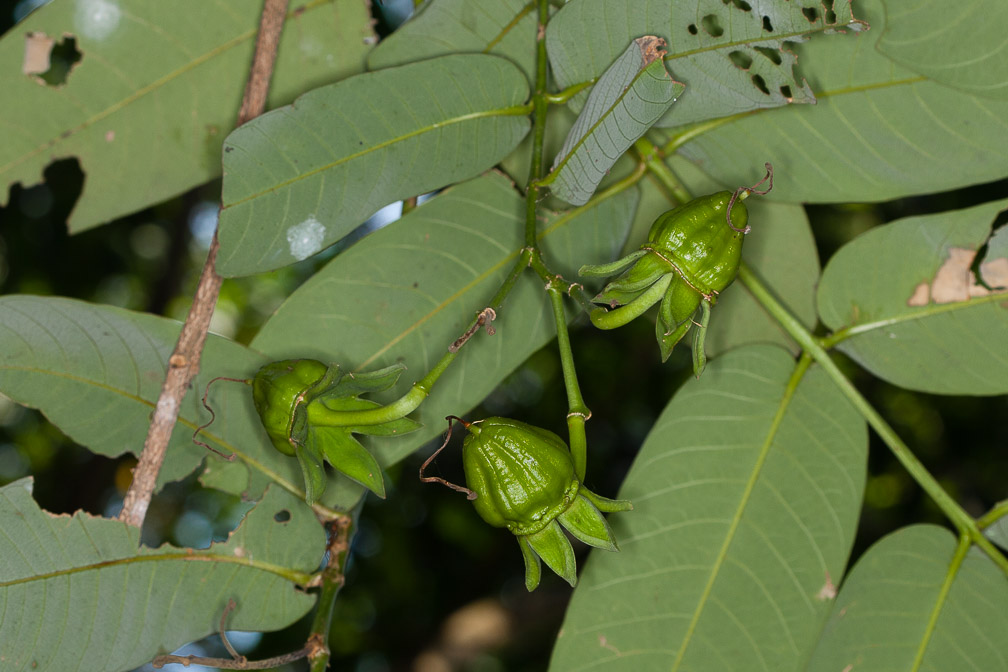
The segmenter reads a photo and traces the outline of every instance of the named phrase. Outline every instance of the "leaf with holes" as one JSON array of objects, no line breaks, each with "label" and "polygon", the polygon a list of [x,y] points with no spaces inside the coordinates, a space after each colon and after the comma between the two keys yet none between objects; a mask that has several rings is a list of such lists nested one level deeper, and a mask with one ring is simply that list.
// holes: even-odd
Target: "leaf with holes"
[{"label": "leaf with holes", "polygon": [[925,671],[964,670],[987,671],[1007,669],[1008,658],[1008,582],[1000,569],[984,554],[975,548],[958,557],[955,537],[946,529],[930,525],[919,525],[902,529],[876,542],[854,566],[837,596],[833,611],[807,668],[811,672],[835,672],[839,670],[918,670]]},{"label": "leaf with holes", "polygon": [[495,56],[474,54],[446,56],[357,76],[303,95],[291,106],[260,116],[236,130],[225,141],[218,271],[227,276],[242,275],[274,269],[305,258],[334,243],[387,203],[427,192],[473,176],[493,166],[518,144],[530,127],[524,103],[529,87],[523,74],[511,61]]},{"label": "leaf with holes", "polygon": [[765,111],[735,119],[699,134],[679,151],[722,184],[742,184],[748,177],[749,165],[770,161],[779,177],[768,199],[792,202],[839,202],[884,200],[1001,179],[1008,173],[1004,156],[1008,155],[1008,101],[969,95],[930,80],[889,60],[875,48],[879,37],[887,29],[881,0],[858,0],[857,13],[873,27],[870,31],[840,39],[813,40],[797,49],[804,72],[818,98],[817,105]]},{"label": "leaf with holes", "polygon": [[818,308],[824,323],[845,337],[837,347],[873,373],[897,385],[928,392],[947,394],[1005,394],[1008,390],[1008,288],[1008,249],[994,240],[978,267],[979,275],[988,286],[978,283],[971,268],[978,249],[986,242],[996,215],[1008,207],[1008,199],[957,211],[902,219],[866,232],[840,249],[827,265],[818,289]]},{"label": "leaf with holes", "polygon": [[[235,0],[212,4],[199,0],[131,0],[128,4],[104,0],[46,3],[0,39],[0,88],[5,92],[4,113],[0,117],[0,205],[7,199],[7,184],[38,182],[50,162],[75,156],[85,175],[83,192],[69,220],[70,231],[81,231],[172,197],[220,175],[221,144],[234,125],[251,59],[263,1]],[[269,108],[289,102],[301,92],[364,70],[364,58],[375,39],[365,1],[291,2],[270,87]],[[65,83],[56,84],[51,76],[60,67]]]},{"label": "leaf with holes", "polygon": [[[561,88],[598,78],[629,41],[641,35],[657,35],[668,42],[667,67],[687,86],[687,95],[656,123],[660,126],[677,126],[759,109],[815,100],[811,90],[794,72],[796,60],[788,45],[804,40],[809,34],[861,27],[853,18],[848,0],[836,0],[831,11],[824,12],[821,0],[749,3],[742,0],[693,0],[689,2],[669,2],[665,0],[582,0],[566,4],[547,26],[547,46],[552,69]],[[578,107],[585,101],[582,93],[571,102]]]},{"label": "leaf with holes", "polygon": [[[38,409],[73,440],[102,455],[117,456],[129,452],[139,456],[180,327],[177,322],[151,315],[55,297],[8,296],[0,298],[0,390],[17,402]],[[211,418],[200,402],[200,395],[214,376],[251,377],[267,360],[248,348],[211,334],[207,341],[199,374],[183,402],[158,480],[159,486],[193,472],[206,457],[209,483],[224,490],[255,499],[272,482],[303,498],[302,476],[296,460],[274,450],[257,417],[248,385],[222,381],[211,386],[208,401],[217,416],[199,437],[223,453],[237,455],[230,464],[193,442],[193,431]],[[340,480],[338,487],[329,487],[323,505],[342,508],[354,504],[361,491]]]},{"label": "leaf with holes", "polygon": [[[339,255],[287,299],[252,341],[253,347],[278,359],[298,356],[337,361],[364,371],[403,361],[407,367],[390,399],[401,395],[440,358],[478,312],[485,307],[514,264],[523,243],[525,200],[505,176],[494,172],[444,191],[397,221],[365,238]],[[495,336],[475,335],[413,417],[426,425],[422,429],[401,437],[368,437],[368,445],[384,467],[396,462],[442,431],[446,414],[462,415],[489,394],[502,379],[555,336],[551,307],[540,282],[525,274],[498,313]],[[622,245],[638,200],[635,188],[593,201],[591,206],[563,213],[547,212],[539,234],[545,254],[566,277],[574,277],[577,266],[587,261],[601,262],[613,259]]]},{"label": "leaf with holes", "polygon": [[[1008,48],[1004,28],[1008,23],[1008,4],[998,0],[960,0],[954,3],[938,0],[885,0],[888,26],[878,42],[879,51],[897,63],[932,80],[974,95],[1003,100],[1008,98]],[[968,39],[963,38],[968,31]]]},{"label": "leaf with holes", "polygon": [[798,380],[794,358],[775,346],[749,346],[729,352],[710,363],[702,378],[686,382],[659,417],[630,470],[618,496],[634,501],[634,511],[610,520],[621,547],[620,554],[592,553],[571,601],[551,660],[551,669],[655,670],[792,670],[807,657],[818,638],[853,543],[865,480],[867,439],[865,422],[820,369],[814,366]]},{"label": "leaf with holes", "polygon": [[139,529],[118,521],[95,517],[85,513],[57,516],[41,510],[31,496],[31,480],[25,479],[0,488],[0,516],[4,521],[4,543],[0,547],[0,652],[4,670],[132,670],[158,654],[216,632],[229,598],[238,605],[228,618],[228,627],[239,630],[277,630],[294,622],[311,608],[316,600],[302,589],[318,566],[325,549],[325,534],[309,507],[278,487],[270,490],[226,541],[205,549],[177,548],[165,545],[155,549],[140,547]]},{"label": "leaf with holes", "polygon": [[664,41],[653,36],[645,36],[635,40],[607,70],[593,87],[585,105],[555,159],[551,173],[541,183],[549,185],[554,195],[573,205],[582,205],[588,201],[613,164],[673,104],[685,87],[673,80],[664,66]]},{"label": "leaf with holes", "polygon": [[535,4],[526,0],[432,0],[421,5],[407,21],[379,43],[368,57],[368,67],[372,70],[413,62],[451,53],[489,53],[507,58],[520,67],[530,82],[535,80],[535,50],[529,47],[534,44],[537,26]]}]

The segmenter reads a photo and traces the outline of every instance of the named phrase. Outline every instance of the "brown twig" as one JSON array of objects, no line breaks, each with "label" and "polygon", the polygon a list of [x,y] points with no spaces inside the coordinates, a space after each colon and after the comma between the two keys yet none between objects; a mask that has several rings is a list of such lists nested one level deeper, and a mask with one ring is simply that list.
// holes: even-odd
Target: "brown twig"
[{"label": "brown twig", "polygon": [[480,328],[485,326],[487,335],[494,335],[496,332],[491,323],[497,316],[495,310],[490,307],[486,307],[480,312],[476,321],[472,326],[449,346],[448,350],[452,353],[458,352],[461,348]]},{"label": "brown twig", "polygon": [[448,430],[444,442],[421,466],[419,472],[420,480],[425,483],[440,483],[456,491],[467,495],[467,499],[471,501],[477,499],[477,493],[470,489],[450,482],[442,478],[434,476],[425,476],[424,471],[437,456],[448,444],[452,435],[453,425],[453,421],[457,421],[467,428],[472,424],[456,416],[447,416],[448,426]]},{"label": "brown twig", "polygon": [[187,656],[165,655],[156,657],[151,663],[154,668],[159,669],[168,664],[180,664],[186,667],[195,664],[216,667],[222,669],[251,670],[268,669],[308,657],[316,650],[317,646],[310,641],[306,646],[296,651],[266,659],[254,661],[250,661],[244,658],[238,659],[216,658],[191,655]]},{"label": "brown twig", "polygon": [[[125,497],[119,520],[138,527],[142,526],[182,401],[192,380],[199,369],[200,359],[222,280],[214,268],[219,245],[215,232],[197,288],[193,302],[171,357],[166,375],[139,461],[134,470],[134,478]],[[287,10],[288,0],[265,0],[263,8],[253,61],[238,117],[240,125],[261,114],[265,107],[266,96],[275,62],[277,47]]]}]

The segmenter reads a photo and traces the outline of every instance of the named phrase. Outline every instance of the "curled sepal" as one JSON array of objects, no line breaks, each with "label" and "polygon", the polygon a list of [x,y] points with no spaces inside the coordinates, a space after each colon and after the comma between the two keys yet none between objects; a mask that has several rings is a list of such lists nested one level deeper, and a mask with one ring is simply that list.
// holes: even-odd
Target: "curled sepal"
[{"label": "curled sepal", "polygon": [[[619,550],[609,525],[597,508],[585,497],[577,496],[569,508],[558,516],[560,523],[576,538],[589,545],[606,550],[613,551]],[[582,488],[582,493],[587,489]]]},{"label": "curled sepal", "polygon": [[705,300],[701,302],[701,311],[700,320],[694,332],[693,343],[693,364],[695,376],[699,377],[704,370],[707,360],[705,352],[705,339],[710,317],[711,310],[709,301]]},{"label": "curled sepal", "polygon": [[588,265],[583,265],[578,271],[579,275],[585,277],[608,277],[620,273],[631,266],[637,260],[647,254],[647,250],[640,249],[614,261],[606,264]]},{"label": "curled sepal", "polygon": [[525,536],[519,536],[517,537],[525,563],[525,584],[528,591],[531,592],[538,586],[541,578],[541,564],[540,557],[534,552]]},{"label": "curled sepal", "polygon": [[327,477],[325,471],[321,451],[310,441],[294,445],[294,451],[302,471],[305,485],[305,501],[310,505],[315,503],[325,490]]},{"label": "curled sepal", "polygon": [[656,337],[660,347],[662,362],[666,361],[675,345],[679,342],[693,324],[692,319],[702,299],[702,295],[684,282],[672,282],[662,299],[656,323]]},{"label": "curled sepal", "polygon": [[309,438],[335,469],[369,489],[381,498],[385,499],[385,489],[380,466],[372,455],[355,439],[346,431],[341,428],[321,427],[313,427],[309,432]]},{"label": "curled sepal", "polygon": [[606,285],[600,293],[593,298],[594,302],[614,307],[630,303],[665,275],[673,271],[672,266],[658,255],[648,250],[640,250],[647,253],[635,263],[632,267],[617,278]]},{"label": "curled sepal", "polygon": [[633,503],[629,500],[616,500],[607,498],[590,491],[586,488],[582,488],[579,494],[589,500],[599,511],[609,513],[633,510]]},{"label": "curled sepal", "polygon": [[607,310],[600,308],[593,310],[589,315],[592,324],[601,329],[611,329],[623,326],[642,314],[652,306],[659,302],[675,275],[674,273],[669,273],[662,276],[645,291],[628,303],[612,310]]},{"label": "curled sepal", "polygon": [[576,571],[576,562],[572,546],[556,520],[552,520],[549,524],[536,533],[525,536],[530,546],[547,565],[557,574],[572,586],[576,585],[577,580]]}]

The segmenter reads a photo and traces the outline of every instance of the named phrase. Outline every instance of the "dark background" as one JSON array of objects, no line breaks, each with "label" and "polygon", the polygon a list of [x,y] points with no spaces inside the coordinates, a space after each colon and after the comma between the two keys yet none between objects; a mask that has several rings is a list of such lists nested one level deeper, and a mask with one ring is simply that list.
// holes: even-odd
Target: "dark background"
[{"label": "dark background", "polygon": [[[384,502],[372,496],[364,507],[347,572],[348,582],[337,602],[331,636],[334,669],[379,672],[387,670],[543,670],[571,589],[552,573],[544,572],[542,585],[531,595],[524,590],[522,557],[511,534],[485,526],[462,496],[443,487],[420,484],[415,474],[432,445],[389,471],[390,493]],[[73,158],[50,164],[41,185],[12,185],[8,205],[0,209],[0,292],[66,296],[184,319],[205,253],[219,191],[216,181],[159,205],[70,238],[64,225],[85,179]],[[650,323],[641,320],[611,332],[575,328],[571,336],[584,396],[595,414],[588,426],[590,451],[588,487],[613,497],[648,429],[690,369],[686,354],[679,352],[661,366]],[[837,354],[840,364],[949,492],[976,516],[1005,496],[1008,397],[946,397],[909,392],[877,380]],[[87,511],[109,517],[118,513],[135,458],[106,459],[74,444],[40,414],[0,398],[0,485],[31,474],[40,506],[54,512]],[[226,536],[249,506],[235,498],[202,488],[191,478],[168,487],[154,499],[144,531],[145,542],[201,546]],[[823,264],[840,245],[868,228],[901,217],[953,209],[1008,196],[1008,181],[946,193],[866,205],[808,207]],[[872,434],[866,498],[853,558],[883,535],[911,522],[945,523],[937,510]],[[470,416],[510,415],[565,435],[566,402],[556,349],[548,345],[511,376]],[[213,329],[246,343],[279,302],[339,250],[333,250],[273,274],[225,281]],[[299,648],[308,630],[307,618],[282,632],[234,640],[251,659]],[[448,449],[437,462],[440,476],[463,483],[459,454]],[[8,31],[27,4],[0,0],[0,33]],[[223,655],[219,640],[212,637],[188,652]],[[73,45],[66,45],[66,66],[53,68],[57,82],[74,56]],[[388,32],[389,25],[379,13],[379,32]]]}]

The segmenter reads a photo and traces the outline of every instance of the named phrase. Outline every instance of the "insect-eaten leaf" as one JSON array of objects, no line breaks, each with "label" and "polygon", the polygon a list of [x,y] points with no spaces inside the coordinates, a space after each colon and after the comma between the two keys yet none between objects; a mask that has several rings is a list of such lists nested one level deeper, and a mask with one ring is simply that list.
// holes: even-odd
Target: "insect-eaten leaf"
[{"label": "insect-eaten leaf", "polygon": [[542,182],[551,187],[554,195],[573,205],[582,205],[587,202],[616,160],[664,114],[682,93],[686,86],[672,79],[664,64],[665,40],[654,36],[645,36],[636,39],[599,79],[592,89],[586,103],[555,160],[551,173]]}]

